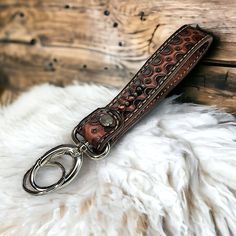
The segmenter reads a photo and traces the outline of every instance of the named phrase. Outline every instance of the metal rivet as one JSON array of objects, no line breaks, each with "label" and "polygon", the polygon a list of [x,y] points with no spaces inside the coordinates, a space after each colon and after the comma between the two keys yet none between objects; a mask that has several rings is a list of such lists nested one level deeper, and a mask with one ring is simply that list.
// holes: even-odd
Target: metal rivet
[{"label": "metal rivet", "polygon": [[127,101],[123,104],[125,104],[125,106],[129,106],[129,102]]},{"label": "metal rivet", "polygon": [[108,114],[103,114],[99,119],[99,120],[102,125],[107,127],[108,126],[114,125],[113,124],[114,120],[112,116]]},{"label": "metal rivet", "polygon": [[136,89],[136,91],[141,92],[142,90],[142,89],[139,85]]},{"label": "metal rivet", "polygon": [[136,89],[137,95],[140,95],[141,94],[143,90],[141,86],[138,86]]}]

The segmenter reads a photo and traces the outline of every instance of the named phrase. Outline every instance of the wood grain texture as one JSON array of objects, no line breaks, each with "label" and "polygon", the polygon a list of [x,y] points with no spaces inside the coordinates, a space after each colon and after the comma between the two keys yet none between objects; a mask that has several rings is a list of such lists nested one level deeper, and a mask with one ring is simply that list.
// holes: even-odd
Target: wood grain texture
[{"label": "wood grain texture", "polygon": [[137,0],[120,1],[90,0],[86,1],[80,0],[65,1],[57,0],[7,0],[0,2],[0,84],[1,88],[0,92],[2,103],[8,102],[18,94],[33,85],[45,82],[49,82],[61,86],[77,81],[92,82],[115,86],[120,88],[127,83],[147,59],[163,42],[169,36],[181,25],[191,23],[197,23],[203,28],[214,33],[216,37],[215,44],[203,63],[181,85],[180,90],[184,92],[184,98],[191,101],[219,106],[236,113],[236,30],[236,2],[227,0],[216,0],[212,1],[202,0],[167,1],[145,0],[141,1]]}]

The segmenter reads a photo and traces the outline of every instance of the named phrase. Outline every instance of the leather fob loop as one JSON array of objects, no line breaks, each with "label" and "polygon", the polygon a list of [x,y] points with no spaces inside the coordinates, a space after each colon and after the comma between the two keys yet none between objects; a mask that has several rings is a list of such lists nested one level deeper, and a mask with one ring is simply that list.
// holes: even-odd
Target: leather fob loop
[{"label": "leather fob loop", "polygon": [[189,25],[184,25],[165,41],[165,42],[146,62],[132,79],[123,89],[107,106],[97,109],[84,118],[75,128],[74,139],[79,140],[79,136],[82,136],[84,140],[90,144],[95,153],[102,152],[108,142],[112,145],[116,141],[131,127],[155,105],[163,99],[193,68],[203,56],[211,45],[213,39],[212,35],[202,30],[198,27],[196,28]]}]

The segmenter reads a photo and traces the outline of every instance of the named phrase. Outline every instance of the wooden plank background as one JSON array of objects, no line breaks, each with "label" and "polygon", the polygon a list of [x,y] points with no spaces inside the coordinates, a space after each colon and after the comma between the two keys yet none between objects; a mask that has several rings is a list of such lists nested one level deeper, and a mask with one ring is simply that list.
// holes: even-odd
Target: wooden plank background
[{"label": "wooden plank background", "polygon": [[224,108],[232,113],[236,114],[236,1],[228,0],[182,0],[178,1],[170,0],[85,0],[73,0],[69,1],[55,0],[0,0],[0,104],[8,104],[19,94],[33,85],[48,82],[61,86],[77,81],[95,82],[120,88],[126,84],[150,55],[160,46],[167,37],[183,24],[197,24],[201,27],[213,33],[217,38],[210,52],[196,69],[178,87],[174,92],[183,92],[183,100],[205,104],[209,104]]}]

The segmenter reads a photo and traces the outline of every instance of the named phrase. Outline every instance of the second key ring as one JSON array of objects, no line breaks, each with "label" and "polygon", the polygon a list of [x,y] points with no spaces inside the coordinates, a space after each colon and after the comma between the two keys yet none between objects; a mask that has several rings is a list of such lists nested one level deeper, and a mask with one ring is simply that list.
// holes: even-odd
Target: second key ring
[{"label": "second key ring", "polygon": [[[71,182],[78,173],[82,164],[83,160],[83,154],[78,148],[78,146],[74,145],[60,145],[45,153],[42,157],[38,159],[34,165],[28,170],[24,176],[23,181],[23,188],[28,192],[34,195],[42,195],[52,191],[66,185]],[[36,182],[37,173],[41,169],[46,166],[55,166],[60,168],[62,172],[60,179],[55,183],[48,186],[39,186]],[[59,162],[54,160],[59,159],[66,155],[72,157],[73,161],[72,167],[67,174],[63,165]]]}]

